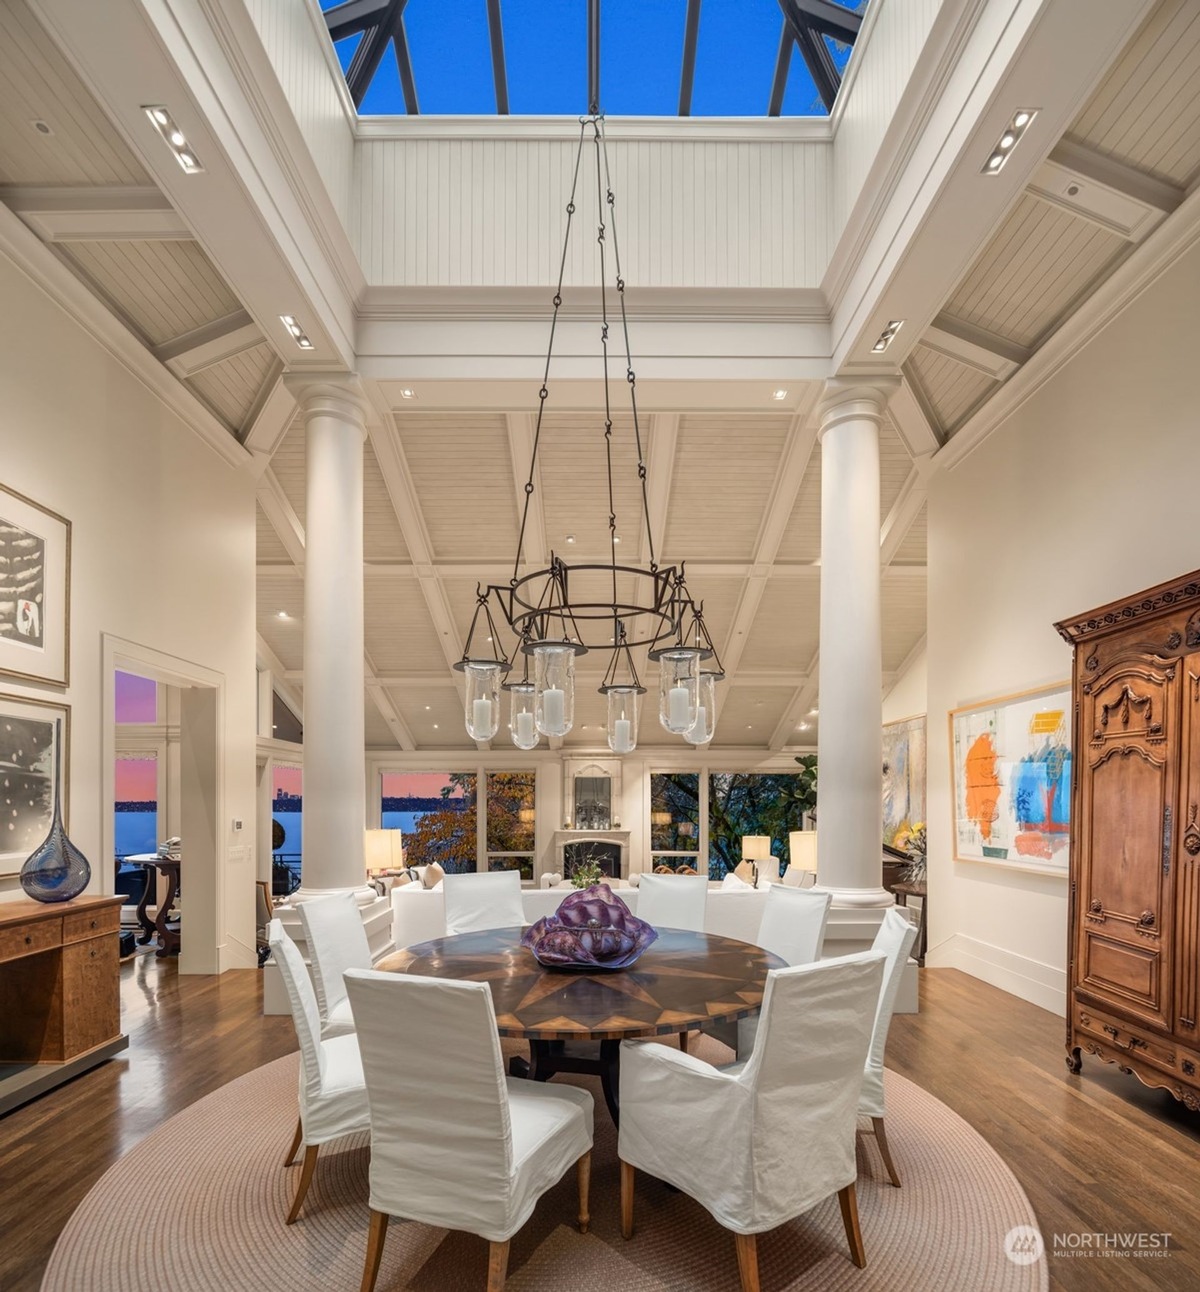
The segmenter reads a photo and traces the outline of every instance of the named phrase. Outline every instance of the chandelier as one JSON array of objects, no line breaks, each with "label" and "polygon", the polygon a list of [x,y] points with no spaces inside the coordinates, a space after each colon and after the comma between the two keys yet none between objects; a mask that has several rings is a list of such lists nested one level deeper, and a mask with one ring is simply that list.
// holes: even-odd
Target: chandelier
[{"label": "chandelier", "polygon": [[[575,659],[591,650],[612,652],[600,691],[607,699],[607,745],[616,754],[631,753],[637,746],[641,697],[644,693],[631,650],[644,646],[659,668],[658,715],[663,728],[697,746],[712,740],[715,724],[715,685],[724,675],[699,603],[688,592],[683,565],[659,565],[655,555],[649,514],[647,477],[637,400],[603,115],[594,107],[581,122],[542,383],[520,529],[509,583],[478,587],[476,608],[457,669],[465,674],[465,717],[467,733],[476,741],[489,741],[499,732],[501,690],[510,696],[509,731],[517,748],[535,749],[541,736],[562,738],[574,727]],[[549,567],[521,574],[523,545],[533,497],[555,339],[579,181],[589,133],[595,162],[600,303],[600,351],[604,396],[603,443],[606,463],[609,560],[568,563],[552,551]],[[609,351],[610,331],[606,263],[610,239],[624,355],[648,562],[642,566],[617,562],[619,535],[615,503],[613,452],[614,429]],[[511,653],[503,654],[494,609],[515,638]],[[522,661],[521,680],[507,681],[519,655]],[[485,633],[490,650],[479,649],[476,638]]]}]

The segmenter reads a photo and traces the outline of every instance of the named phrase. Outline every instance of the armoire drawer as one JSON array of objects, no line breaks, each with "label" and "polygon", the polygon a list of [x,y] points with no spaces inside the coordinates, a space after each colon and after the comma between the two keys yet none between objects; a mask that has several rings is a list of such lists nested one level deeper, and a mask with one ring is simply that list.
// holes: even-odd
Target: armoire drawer
[{"label": "armoire drawer", "polygon": [[1073,1007],[1073,1021],[1077,1032],[1093,1039],[1104,1048],[1104,1057],[1119,1060],[1123,1052],[1168,1072],[1179,1076],[1179,1052],[1174,1042],[1122,1017],[1096,1009],[1089,1005],[1076,1002]]}]

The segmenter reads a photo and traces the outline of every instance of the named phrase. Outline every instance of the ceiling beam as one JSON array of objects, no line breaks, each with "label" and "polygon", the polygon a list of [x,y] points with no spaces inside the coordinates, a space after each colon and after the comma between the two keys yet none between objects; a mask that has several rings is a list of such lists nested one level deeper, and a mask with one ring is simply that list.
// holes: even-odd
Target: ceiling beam
[{"label": "ceiling beam", "polygon": [[890,566],[898,549],[927,501],[929,477],[934,473],[933,456],[929,454],[915,461],[912,470],[902,486],[899,495],[884,520],[881,529],[881,566],[885,568]]},{"label": "ceiling beam", "polygon": [[259,478],[256,490],[257,501],[288,554],[289,558],[298,569],[302,570],[304,565],[304,529],[273,470],[268,466]]},{"label": "ceiling beam", "polygon": [[285,669],[281,661],[261,635],[256,632],[256,663],[271,673],[273,686],[284,702],[301,722],[303,718],[303,702],[288,682],[300,680]]},{"label": "ceiling beam", "polygon": [[367,694],[384,720],[402,750],[413,751],[417,749],[417,744],[408,725],[395,707],[384,688],[376,679],[376,671],[369,655],[364,651],[364,660],[367,672],[366,689]]},{"label": "ceiling beam", "polygon": [[267,463],[277,449],[294,417],[296,406],[294,397],[287,389],[281,372],[270,382],[263,398],[259,400],[249,419],[243,442],[246,448]]},{"label": "ceiling beam", "polygon": [[265,339],[257,326],[246,311],[240,309],[224,317],[203,325],[153,348],[154,355],[178,376],[184,378],[263,343]]},{"label": "ceiling beam", "polygon": [[965,365],[997,381],[1007,380],[1029,357],[1030,350],[975,325],[943,313],[938,315],[920,338],[921,346]]},{"label": "ceiling beam", "polygon": [[[533,463],[532,491],[528,496],[528,512],[519,560],[524,565],[535,568],[544,567],[548,561],[548,547],[545,529],[542,488],[539,465],[534,459],[535,415],[526,413],[506,413],[505,418],[512,475],[515,491],[517,524],[519,528],[526,505],[526,486],[530,481],[528,471],[529,463]],[[511,567],[501,577],[506,580],[512,575]]]},{"label": "ceiling beam", "polygon": [[678,113],[680,117],[690,116],[693,94],[695,67],[698,42],[701,0],[688,0],[685,22],[684,42],[681,66],[681,75]]},{"label": "ceiling beam", "polygon": [[908,452],[914,459],[938,450],[943,442],[935,421],[905,372],[901,370],[899,387],[893,391],[888,407],[889,416]]},{"label": "ceiling beam", "polygon": [[510,111],[506,72],[506,67],[501,10],[501,0],[487,0],[490,45],[497,109],[499,115],[508,115]]},{"label": "ceiling beam", "polygon": [[781,717],[769,739],[768,746],[772,751],[779,751],[789,743],[799,721],[809,707],[808,698],[810,693],[809,678],[806,676],[799,686],[797,686]]},{"label": "ceiling beam", "polygon": [[[652,552],[656,562],[663,565],[667,521],[679,430],[680,418],[678,414],[657,413],[651,415],[649,421],[649,458],[647,463],[646,500],[649,517],[649,532],[642,535],[640,560],[646,565],[650,562]],[[689,567],[690,574],[697,567]]]},{"label": "ceiling beam", "polygon": [[16,213],[46,242],[153,240],[192,240],[194,235],[163,193],[156,187],[97,186],[93,187],[0,185],[0,200]]}]

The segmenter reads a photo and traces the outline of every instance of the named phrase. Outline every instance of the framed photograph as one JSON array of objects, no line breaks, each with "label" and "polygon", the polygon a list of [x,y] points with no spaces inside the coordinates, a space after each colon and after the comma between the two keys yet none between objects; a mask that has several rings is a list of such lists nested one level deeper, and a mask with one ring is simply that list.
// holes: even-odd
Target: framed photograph
[{"label": "framed photograph", "polygon": [[949,715],[953,796],[955,860],[985,862],[1040,873],[1067,875],[1069,854],[1071,763],[1071,692],[1068,682],[953,710]]},{"label": "framed photograph", "polygon": [[0,694],[0,876],[17,874],[25,860],[50,832],[54,804],[55,746],[56,719],[61,719],[63,744],[61,801],[65,825],[67,820],[70,723],[70,707],[52,700],[31,699],[9,694]]},{"label": "framed photograph", "polygon": [[71,522],[0,483],[0,675],[67,686],[69,676]]},{"label": "framed photograph", "polygon": [[883,843],[904,848],[911,829],[926,822],[926,716],[922,714],[883,725]]}]

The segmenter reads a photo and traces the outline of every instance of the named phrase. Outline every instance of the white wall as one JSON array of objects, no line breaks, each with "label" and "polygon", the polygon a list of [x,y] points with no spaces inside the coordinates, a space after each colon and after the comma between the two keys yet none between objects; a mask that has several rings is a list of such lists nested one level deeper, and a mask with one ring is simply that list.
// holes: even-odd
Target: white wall
[{"label": "white wall", "polygon": [[929,804],[931,964],[955,965],[1046,1007],[1065,1012],[1067,881],[976,863],[953,862],[946,712],[959,705],[1067,679],[1071,652],[1052,627],[1055,621],[1186,572],[1200,564],[1196,525],[1196,464],[1200,453],[1195,376],[1196,303],[1200,298],[1200,249],[1195,249],[1152,286],[958,467],[933,479],[929,499],[929,620],[928,624]]},{"label": "white wall", "polygon": [[[101,800],[101,634],[115,636],[223,675],[225,688],[223,801],[226,818],[218,842],[223,861],[222,908],[215,913],[219,967],[254,963],[253,832],[231,833],[230,818],[254,822],[255,658],[255,511],[253,478],[228,466],[5,258],[0,260],[0,481],[67,517],[73,523],[71,684],[66,693],[0,677],[0,691],[62,697],[72,706],[69,833],[93,864],[93,891],[112,891],[113,858],[102,854],[102,822],[113,806]],[[14,879],[2,879],[0,899],[21,895]]]}]

